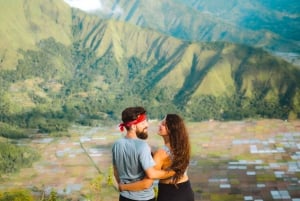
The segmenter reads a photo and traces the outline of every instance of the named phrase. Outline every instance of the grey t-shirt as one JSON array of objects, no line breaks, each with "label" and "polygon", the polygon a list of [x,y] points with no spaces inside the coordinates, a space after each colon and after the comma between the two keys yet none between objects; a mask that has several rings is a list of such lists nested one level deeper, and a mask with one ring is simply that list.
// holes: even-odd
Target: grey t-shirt
[{"label": "grey t-shirt", "polygon": [[[121,183],[130,183],[135,181],[142,180],[145,176],[145,170],[155,165],[155,163],[151,155],[151,151],[149,146],[144,140],[138,139],[121,138],[115,142],[112,148],[112,158],[113,164],[116,168],[118,172]],[[154,192],[152,187],[141,191],[122,191],[121,194],[124,197],[134,200],[148,200],[154,198]]]}]

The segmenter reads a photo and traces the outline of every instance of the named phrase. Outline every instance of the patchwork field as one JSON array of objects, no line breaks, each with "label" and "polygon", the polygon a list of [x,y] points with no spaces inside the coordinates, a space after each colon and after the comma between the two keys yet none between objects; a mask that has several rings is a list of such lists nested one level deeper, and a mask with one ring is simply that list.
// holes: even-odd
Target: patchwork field
[{"label": "patchwork field", "polygon": [[[264,120],[246,120],[248,121],[226,122],[211,121],[186,124],[189,130],[192,147],[192,159],[188,173],[195,193],[195,201],[240,200],[254,200],[258,201],[277,200],[300,201],[300,121]],[[98,127],[94,128],[82,127],[73,127],[70,131],[73,137],[56,139],[43,136],[35,139],[20,141],[19,144],[27,144],[39,150],[42,156],[41,160],[37,162],[30,168],[24,169],[17,174],[6,175],[1,179],[0,190],[6,190],[16,188],[27,188],[32,190],[39,200],[44,194],[48,194],[53,190],[71,200],[92,200],[111,201],[118,200],[118,191],[110,184],[112,175],[110,150],[112,143],[122,135],[117,127]],[[148,141],[154,150],[163,145],[162,139],[156,134],[158,121],[150,121],[149,135]]]}]

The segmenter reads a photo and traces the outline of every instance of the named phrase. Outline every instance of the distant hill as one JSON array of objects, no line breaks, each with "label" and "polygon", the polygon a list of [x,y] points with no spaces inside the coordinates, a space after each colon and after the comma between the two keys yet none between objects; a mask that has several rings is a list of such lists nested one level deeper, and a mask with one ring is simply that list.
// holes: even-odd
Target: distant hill
[{"label": "distant hill", "polygon": [[209,42],[220,41],[224,41],[248,45],[256,47],[261,47],[275,55],[281,56],[291,62],[300,66],[300,48],[299,44],[300,22],[300,2],[296,0],[286,0],[288,1],[277,0],[273,1],[269,0],[264,1],[258,0],[246,0],[242,1],[234,0],[228,0],[224,1],[216,0],[192,0],[188,1],[184,0],[166,0],[162,1],[140,0],[119,0],[117,1],[107,1],[103,2],[105,8],[94,12],[95,14],[105,18],[121,20],[146,28],[150,28],[168,35],[174,36],[184,40]]},{"label": "distant hill", "polygon": [[150,118],[160,118],[168,112],[178,112],[190,121],[198,121],[212,119],[275,118],[300,118],[300,70],[296,67],[280,58],[273,56],[263,49],[221,41],[217,42],[196,42],[185,40],[121,21],[105,19],[70,8],[64,2],[56,0],[47,2],[36,0],[27,1],[19,0],[13,3],[2,0],[0,9],[1,21],[0,35],[2,39],[0,45],[1,62],[0,67],[0,121],[7,123],[17,124],[22,127],[37,128],[44,132],[57,131],[64,131],[66,126],[73,121],[84,124],[92,124],[94,120],[120,119],[120,113],[125,107],[133,105],[143,105],[148,109]]}]

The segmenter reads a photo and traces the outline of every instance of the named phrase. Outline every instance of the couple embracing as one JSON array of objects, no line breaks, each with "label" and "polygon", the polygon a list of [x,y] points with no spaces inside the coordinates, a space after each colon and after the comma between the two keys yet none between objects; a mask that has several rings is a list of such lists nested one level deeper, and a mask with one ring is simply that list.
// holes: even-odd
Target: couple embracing
[{"label": "couple embracing", "polygon": [[[187,173],[190,157],[190,145],[188,133],[183,119],[178,114],[167,114],[164,119],[160,122],[158,129],[158,134],[164,139],[164,146],[158,149],[152,156],[150,147],[145,140],[148,136],[147,129],[149,125],[146,114],[146,110],[142,107],[129,107],[122,111],[122,120],[124,122],[120,124],[121,131],[126,130],[126,135],[115,142],[112,148],[112,160],[114,169],[114,173],[120,192],[119,201],[194,201],[194,195]],[[156,199],[153,187],[153,180],[159,180],[158,187],[158,193]]]}]

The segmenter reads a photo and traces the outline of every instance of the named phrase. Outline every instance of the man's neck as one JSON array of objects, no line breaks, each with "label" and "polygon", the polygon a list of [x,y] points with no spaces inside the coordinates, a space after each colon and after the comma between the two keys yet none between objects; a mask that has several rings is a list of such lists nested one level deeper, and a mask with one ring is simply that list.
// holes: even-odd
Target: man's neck
[{"label": "man's neck", "polygon": [[127,131],[126,138],[135,139],[137,138],[136,132],[135,132],[131,130],[129,131]]}]

